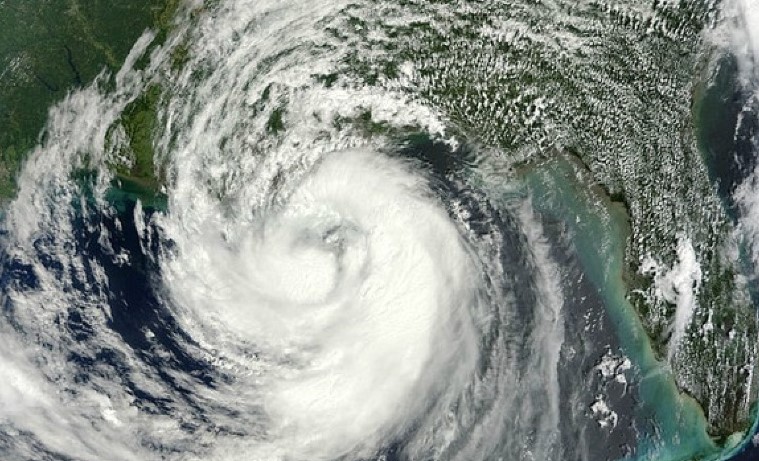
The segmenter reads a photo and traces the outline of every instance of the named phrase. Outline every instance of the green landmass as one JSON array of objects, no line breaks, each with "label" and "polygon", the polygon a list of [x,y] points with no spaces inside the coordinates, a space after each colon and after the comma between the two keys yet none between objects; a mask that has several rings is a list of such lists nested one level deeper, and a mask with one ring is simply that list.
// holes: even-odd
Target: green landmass
[{"label": "green landmass", "polygon": [[[6,0],[0,3],[0,199],[7,199],[15,195],[15,178],[27,152],[37,144],[50,106],[65,97],[71,90],[87,85],[99,74],[104,71],[113,73],[118,70],[137,39],[147,29],[154,29],[159,35],[159,41],[168,31],[180,0],[145,0],[123,1],[91,0],[48,0],[31,2],[24,0]],[[141,174],[147,170],[145,131],[149,124],[146,113],[135,114],[131,125],[139,138],[133,143],[139,154],[138,170],[132,173]]]},{"label": "green landmass", "polygon": [[344,61],[342,73],[367,84],[399,88],[437,109],[472,142],[500,152],[514,165],[538,163],[565,151],[575,152],[609,196],[625,205],[632,230],[625,246],[624,273],[628,299],[639,316],[658,360],[667,361],[675,307],[657,295],[653,276],[640,271],[645,258],[654,258],[663,268],[675,265],[679,235],[689,236],[703,273],[692,322],[671,365],[679,388],[701,404],[713,436],[721,439],[750,426],[750,406],[758,398],[752,371],[757,353],[757,319],[745,288],[736,281],[741,268],[728,256],[734,225],[716,189],[698,142],[698,122],[691,106],[705,51],[702,32],[718,18],[718,3],[689,0],[679,2],[560,0],[550,2],[512,1],[507,8],[500,2],[475,2],[404,0],[371,8],[353,4],[344,10],[345,19],[330,29],[335,41],[357,43]]},{"label": "green landmass", "polygon": [[[703,46],[701,33],[715,18],[716,3],[691,0],[676,2],[580,0],[533,1],[515,0],[506,9],[500,2],[471,2],[476,8],[463,8],[458,0],[401,0],[390,4],[350,5],[330,32],[335,41],[351,43],[352,48],[337,73],[313,76],[315,82],[328,87],[339,84],[338,76],[405,91],[445,114],[454,129],[475,144],[505,152],[516,165],[532,165],[554,157],[557,152],[574,152],[609,198],[624,205],[631,228],[624,249],[624,277],[627,298],[639,316],[657,358],[664,361],[675,307],[655,295],[654,277],[640,273],[641,260],[650,256],[671,267],[676,261],[677,238],[683,232],[691,237],[704,275],[698,297],[698,306],[681,352],[672,367],[679,387],[702,405],[712,436],[722,439],[749,426],[757,387],[750,373],[756,359],[757,320],[744,288],[736,281],[739,270],[726,254],[733,225],[707,168],[711,156],[699,143],[697,127],[710,125],[703,109],[713,94],[698,90]],[[149,27],[158,33],[158,42],[166,38],[180,0],[90,1],[85,4],[75,0],[45,1],[6,0],[0,3],[0,199],[14,196],[15,177],[28,150],[37,144],[49,107],[73,89],[89,84],[101,71],[116,72],[137,38]],[[151,86],[129,106],[112,130],[123,129],[127,141],[118,147],[125,161],[112,165],[119,185],[140,196],[155,194],[165,179],[155,164],[154,131],[158,125],[163,87]],[[255,106],[268,114],[267,135],[274,138],[288,129],[286,92],[270,85]],[[334,119],[336,126],[350,125],[367,137],[395,135],[393,131],[367,111],[351,119]],[[190,50],[181,45],[173,49],[171,67],[176,71],[187,61]],[[415,19],[404,21],[411,11]]]}]

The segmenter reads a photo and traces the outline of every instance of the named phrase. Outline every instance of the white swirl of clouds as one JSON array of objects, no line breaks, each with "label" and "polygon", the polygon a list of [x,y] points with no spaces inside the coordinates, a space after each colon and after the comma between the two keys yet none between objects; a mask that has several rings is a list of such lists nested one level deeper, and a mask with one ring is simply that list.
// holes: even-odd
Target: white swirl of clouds
[{"label": "white swirl of clouds", "polygon": [[[444,123],[434,111],[404,96],[346,81],[329,88],[314,83],[313,73],[330,73],[345,46],[323,32],[347,3],[229,0],[197,15],[160,46],[149,48],[154,35],[145,33],[116,79],[115,92],[100,83],[74,93],[51,111],[44,143],[34,150],[19,180],[19,195],[6,212],[5,258],[34,281],[5,285],[1,367],[13,384],[0,390],[0,435],[23,434],[0,448],[19,460],[40,450],[86,460],[112,459],[297,460],[370,459],[400,441],[408,459],[484,459],[497,450],[510,456],[559,457],[557,364],[563,336],[560,272],[528,203],[515,206],[509,223],[485,195],[463,184],[461,196],[439,192],[424,165],[389,153],[381,138],[367,139],[333,123],[369,112],[373,120],[399,127],[414,126],[433,135],[442,135]],[[144,251],[157,268],[151,279],[173,331],[160,332],[167,322],[142,327],[139,348],[111,328],[115,315],[107,270],[76,237],[83,230],[98,236],[97,243],[118,267],[137,255],[111,251],[113,233],[125,231],[105,197],[125,134],[116,123],[127,105],[156,81],[166,87],[155,145],[166,182],[168,212],[147,214],[137,205],[133,220]],[[183,70],[171,69],[171,49],[180,43],[191,51]],[[272,137],[267,122],[274,108],[283,108],[284,131]],[[80,168],[96,171],[90,193],[75,177]],[[192,374],[174,366],[181,352],[199,364]],[[469,223],[477,207],[490,218],[477,230]],[[73,317],[88,333],[80,339],[65,322]],[[145,69],[132,68],[145,52],[151,54]],[[524,267],[508,267],[511,247]],[[179,345],[173,349],[157,339],[164,336]],[[501,231],[510,225],[515,234],[509,241]],[[510,278],[508,270],[525,271]]]},{"label": "white swirl of clouds", "polygon": [[256,401],[270,420],[269,433],[271,455],[308,459],[331,459],[349,453],[369,457],[382,443],[401,436],[434,401],[433,396],[460,393],[474,371],[480,334],[476,326],[485,320],[471,317],[483,312],[477,268],[457,230],[441,206],[425,192],[425,182],[402,165],[375,152],[349,151],[329,154],[295,189],[282,205],[248,222],[224,223],[221,209],[204,210],[210,222],[181,237],[173,232],[183,226],[179,221],[165,226],[176,237],[178,257],[164,265],[164,275],[175,303],[186,310],[186,330],[201,325],[194,337],[206,336],[208,343],[247,345],[257,351],[254,360],[237,359],[251,371],[248,384],[241,382],[236,385],[256,389]]}]

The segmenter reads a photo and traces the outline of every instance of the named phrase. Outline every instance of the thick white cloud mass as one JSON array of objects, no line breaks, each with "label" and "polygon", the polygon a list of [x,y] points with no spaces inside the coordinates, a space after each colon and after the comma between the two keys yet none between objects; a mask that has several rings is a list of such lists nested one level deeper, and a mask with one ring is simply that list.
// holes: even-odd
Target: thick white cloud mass
[{"label": "thick white cloud mass", "polygon": [[[8,260],[30,281],[4,287],[9,316],[0,333],[0,427],[6,435],[21,434],[9,451],[20,458],[42,450],[84,460],[315,460],[371,458],[401,440],[410,459],[484,459],[497,448],[504,453],[531,453],[537,460],[559,457],[557,364],[563,339],[561,277],[539,224],[527,203],[512,206],[514,241],[527,249],[509,248],[494,204],[460,178],[434,178],[426,165],[392,154],[379,138],[368,139],[336,124],[370,111],[372,120],[442,135],[444,123],[433,111],[397,93],[351,86],[314,84],[313,74],[330,72],[341,55],[341,44],[323,31],[345,2],[227,0],[178,29],[163,46],[152,45],[153,33],[143,35],[112,88],[100,81],[69,96],[51,111],[45,140],[32,154],[20,177],[18,199],[10,205],[6,217]],[[154,146],[166,183],[168,211],[148,213],[138,202],[132,221],[122,223],[106,199],[113,175],[108,165],[120,161],[128,133],[117,123],[126,106],[156,81],[167,87]],[[155,270],[146,279],[156,292],[157,320],[130,318],[154,312],[122,312],[110,294],[116,282],[107,271],[147,259]],[[182,70],[172,69],[172,48],[180,43],[193,50]],[[271,106],[282,105],[284,131],[271,137]],[[140,254],[116,248],[123,234],[132,233],[139,239]],[[128,338],[112,326],[132,321],[143,326]],[[508,257],[522,264],[513,278],[503,268]],[[87,188],[78,179],[83,171],[95,172]],[[148,56],[145,67],[132,68],[141,56]],[[489,216],[474,227],[476,211]],[[99,236],[82,244],[82,232]],[[109,261],[95,258],[95,246]],[[515,289],[531,293],[518,300]],[[191,371],[176,365],[191,362]]]}]

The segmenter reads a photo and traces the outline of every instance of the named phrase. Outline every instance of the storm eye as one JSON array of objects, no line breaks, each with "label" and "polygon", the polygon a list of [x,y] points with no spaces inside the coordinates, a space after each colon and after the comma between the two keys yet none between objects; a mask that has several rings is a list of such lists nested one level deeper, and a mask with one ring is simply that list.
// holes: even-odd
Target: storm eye
[{"label": "storm eye", "polygon": [[759,0],[210,0],[50,1],[0,0],[0,461],[32,460],[395,461],[634,461],[756,461],[756,431],[759,243]]}]

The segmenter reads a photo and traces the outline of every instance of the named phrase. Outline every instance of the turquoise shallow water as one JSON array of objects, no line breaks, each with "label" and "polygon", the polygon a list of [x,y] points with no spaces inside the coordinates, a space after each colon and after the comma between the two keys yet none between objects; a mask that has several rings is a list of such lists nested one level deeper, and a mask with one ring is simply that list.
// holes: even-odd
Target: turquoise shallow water
[{"label": "turquoise shallow water", "polygon": [[[625,299],[626,289],[621,276],[623,252],[627,233],[624,208],[608,200],[603,191],[590,188],[581,168],[570,160],[544,164],[526,174],[526,189],[533,198],[533,205],[541,212],[551,216],[566,225],[586,274],[598,288],[613,321],[624,349],[640,371],[639,387],[642,398],[638,416],[642,425],[653,420],[656,429],[649,432],[650,437],[641,441],[636,459],[674,460],[720,456],[720,451],[706,435],[705,426],[700,410],[691,399],[679,395],[667,366],[656,359],[630,303]],[[139,197],[145,205],[165,209],[165,197],[155,196],[138,182],[124,181],[118,189],[114,189],[110,198],[121,210],[126,203]]]},{"label": "turquoise shallow water", "polygon": [[706,431],[706,421],[698,404],[690,398],[679,393],[667,364],[657,360],[641,324],[632,306],[626,298],[626,288],[622,278],[622,261],[627,230],[626,211],[620,203],[612,202],[604,192],[590,182],[588,172],[570,156],[530,169],[524,176],[526,189],[532,198],[533,205],[537,210],[563,222],[585,272],[598,289],[606,305],[607,311],[615,326],[620,345],[639,372],[637,386],[642,401],[635,411],[635,418],[642,427],[653,425],[655,429],[639,441],[636,455],[630,459],[667,461],[718,458],[721,451],[712,441]]},{"label": "turquoise shallow water", "polygon": [[166,211],[168,205],[166,196],[160,192],[156,192],[155,188],[137,181],[122,177],[115,181],[114,186],[108,191],[108,199],[119,211],[123,211],[127,205],[125,204],[139,200],[145,206],[153,208],[160,211]]}]

